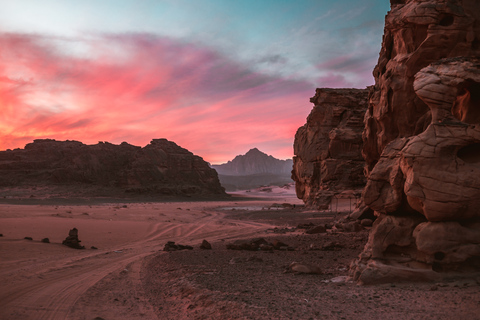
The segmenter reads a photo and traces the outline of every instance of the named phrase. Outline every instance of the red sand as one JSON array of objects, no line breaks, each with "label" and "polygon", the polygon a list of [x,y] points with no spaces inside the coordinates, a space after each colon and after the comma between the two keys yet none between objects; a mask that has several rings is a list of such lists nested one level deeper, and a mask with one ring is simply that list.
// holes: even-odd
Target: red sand
[{"label": "red sand", "polygon": [[[300,233],[280,235],[284,241],[298,248],[293,253],[279,252],[260,255],[261,264],[231,263],[233,258],[248,261],[254,253],[226,250],[224,244],[234,239],[258,236],[269,237],[265,230],[274,226],[290,226],[309,221],[326,221],[329,215],[300,209],[254,212],[235,210],[224,212],[215,209],[219,207],[267,207],[275,203],[301,203],[290,194],[269,194],[275,198],[244,201],[146,203],[80,205],[0,205],[0,284],[0,319],[136,319],[234,319],[255,318],[260,319],[349,318],[364,319],[380,318],[386,315],[393,319],[450,319],[460,317],[474,319],[480,310],[480,292],[478,282],[437,284],[401,285],[394,287],[359,287],[352,283],[329,284],[329,279],[348,274],[348,264],[363,248],[367,234],[307,236]],[[320,276],[297,276],[283,273],[286,264],[300,259],[319,264],[327,272]],[[345,243],[341,252],[308,251],[308,245],[330,240],[328,236]],[[74,226],[79,230],[79,237],[86,250],[76,250],[60,245]],[[167,241],[195,246],[195,250],[167,253],[161,251]],[[368,295],[391,299],[390,304],[369,304]],[[204,238],[215,246],[212,251],[202,251],[197,248]],[[366,299],[357,301],[351,297],[353,292]],[[299,291],[308,296],[298,300]],[[41,243],[42,238],[49,238],[51,243]],[[410,309],[415,310],[412,314],[404,313]],[[23,239],[32,236],[33,241]]]}]

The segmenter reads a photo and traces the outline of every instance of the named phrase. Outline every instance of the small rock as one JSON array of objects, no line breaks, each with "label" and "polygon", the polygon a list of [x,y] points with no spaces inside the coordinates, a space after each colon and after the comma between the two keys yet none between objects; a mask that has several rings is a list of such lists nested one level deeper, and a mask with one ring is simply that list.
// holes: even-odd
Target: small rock
[{"label": "small rock", "polygon": [[431,287],[430,290],[431,291],[437,291],[438,290],[438,286],[435,285]]},{"label": "small rock", "polygon": [[96,250],[98,250],[98,248],[94,246],[91,246],[91,249]]},{"label": "small rock", "polygon": [[203,240],[201,246],[200,244],[200,249],[209,250],[213,249],[212,248],[211,244],[206,240]]},{"label": "small rock", "polygon": [[327,251],[335,250],[335,248],[339,248],[343,247],[339,244],[335,242],[331,241],[328,242],[327,242],[322,246],[322,250]]},{"label": "small rock", "polygon": [[341,228],[342,229],[346,232],[357,232],[362,230],[363,228],[361,224],[356,221],[351,221],[353,222],[347,222],[340,224],[342,225]]},{"label": "small rock", "polygon": [[230,259],[229,264],[233,265],[234,264],[242,263],[246,261],[245,258],[239,257],[232,257],[234,258]]},{"label": "small rock", "polygon": [[290,264],[289,269],[293,272],[308,274],[323,274],[322,270],[317,266],[301,263],[294,262]]},{"label": "small rock", "polygon": [[24,239],[29,240],[33,240],[33,238],[31,237],[24,237]]},{"label": "small rock", "polygon": [[163,251],[170,251],[185,250],[185,249],[189,250],[193,250],[193,247],[188,245],[174,244],[176,243],[172,241],[168,241],[165,245]]},{"label": "small rock", "polygon": [[49,238],[43,238],[41,241],[41,242],[46,243],[50,243]]},{"label": "small rock", "polygon": [[255,239],[247,240],[237,240],[233,243],[227,244],[226,247],[227,249],[236,250],[245,250],[256,251],[260,250],[260,245],[269,245],[269,243],[263,238],[253,238]]},{"label": "small rock", "polygon": [[0,234],[0,237],[3,237],[3,234]]},{"label": "small rock", "polygon": [[310,223],[299,224],[297,227],[297,229],[308,229],[315,226],[315,224],[314,224],[310,222]]},{"label": "small rock", "polygon": [[272,243],[274,249],[278,249],[277,250],[281,248],[282,247],[288,247],[288,245],[278,240],[274,240]]},{"label": "small rock", "polygon": [[322,233],[326,233],[326,229],[325,226],[316,226],[314,227],[308,228],[305,232],[308,234],[315,234]]}]

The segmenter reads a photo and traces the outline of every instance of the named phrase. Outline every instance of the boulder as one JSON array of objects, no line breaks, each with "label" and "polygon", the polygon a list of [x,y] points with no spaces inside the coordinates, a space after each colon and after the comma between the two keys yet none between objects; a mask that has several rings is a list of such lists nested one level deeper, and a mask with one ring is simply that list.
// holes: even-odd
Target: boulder
[{"label": "boulder", "polygon": [[450,221],[446,222],[425,222],[418,225],[413,232],[416,247],[424,254],[421,258],[425,262],[433,265],[436,270],[440,271],[451,267],[458,263],[462,263],[466,261],[470,261],[470,267],[480,270],[480,222],[465,223],[461,224],[457,221]]},{"label": "boulder", "polygon": [[81,241],[79,240],[78,235],[78,229],[76,228],[74,228],[69,231],[69,235],[67,237],[62,243],[63,245],[76,249],[85,249],[85,247],[81,245],[80,244]]},{"label": "boulder", "polygon": [[164,246],[163,251],[170,251],[189,250],[193,250],[193,247],[188,245],[174,244],[176,243],[172,241],[168,241]]},{"label": "boulder", "polygon": [[206,240],[203,240],[200,246],[200,249],[209,250],[213,249],[212,248],[211,244]]},{"label": "boulder", "polygon": [[314,226],[306,229],[305,233],[307,234],[311,234],[326,233],[326,229],[325,226],[317,225],[319,226]]}]

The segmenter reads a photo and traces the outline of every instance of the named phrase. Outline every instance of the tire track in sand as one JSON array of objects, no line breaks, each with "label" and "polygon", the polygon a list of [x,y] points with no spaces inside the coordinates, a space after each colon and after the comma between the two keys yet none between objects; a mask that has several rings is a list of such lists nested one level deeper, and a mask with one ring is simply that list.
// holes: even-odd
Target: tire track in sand
[{"label": "tire track in sand", "polygon": [[30,278],[12,288],[4,288],[0,294],[0,319],[47,319],[52,320],[67,319],[71,309],[81,295],[98,282],[112,273],[119,270],[123,270],[126,266],[158,251],[165,241],[201,240],[207,237],[211,240],[216,240],[227,237],[232,238],[251,235],[270,226],[265,224],[242,222],[236,222],[235,226],[218,224],[218,222],[224,215],[220,213],[212,211],[205,216],[199,218],[193,223],[156,223],[151,231],[141,240],[134,243],[122,246],[120,254],[114,251],[93,253],[88,255],[63,261],[56,261],[36,274],[41,278]]}]

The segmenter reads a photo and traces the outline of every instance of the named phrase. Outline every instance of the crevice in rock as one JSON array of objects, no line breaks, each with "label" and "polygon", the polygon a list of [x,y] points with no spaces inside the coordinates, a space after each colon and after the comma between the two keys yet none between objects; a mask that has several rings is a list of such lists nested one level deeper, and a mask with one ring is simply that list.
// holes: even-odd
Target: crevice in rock
[{"label": "crevice in rock", "polygon": [[440,18],[439,25],[442,26],[449,26],[453,25],[454,21],[455,20],[453,15],[449,14],[443,14]]},{"label": "crevice in rock", "polygon": [[428,35],[428,25],[420,25],[415,29],[413,30],[413,34],[414,50],[415,50],[424,42]]},{"label": "crevice in rock", "polygon": [[445,253],[443,252],[435,252],[434,255],[435,260],[442,261],[445,257]]}]

